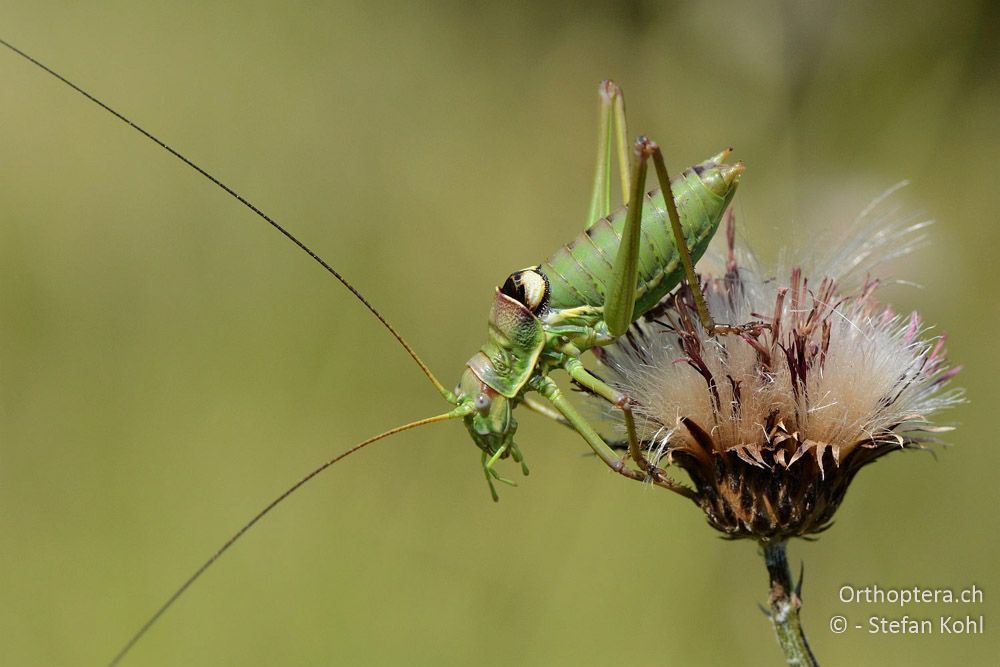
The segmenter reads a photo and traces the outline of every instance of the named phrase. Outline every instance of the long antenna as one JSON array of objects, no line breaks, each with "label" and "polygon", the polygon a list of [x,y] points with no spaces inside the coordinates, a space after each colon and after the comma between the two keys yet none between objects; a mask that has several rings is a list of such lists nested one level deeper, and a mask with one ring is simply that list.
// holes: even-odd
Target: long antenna
[{"label": "long antenna", "polygon": [[357,444],[314,469],[299,480],[265,506],[240,528],[174,591],[170,596],[128,640],[108,664],[111,667],[118,665],[131,650],[176,601],[228,550],[260,520],[301,487],[331,466],[339,461],[371,444],[395,434],[418,427],[465,416],[473,409],[470,404],[455,409],[447,413],[401,425],[374,436]]},{"label": "long antenna", "polygon": [[0,44],[52,76],[143,135],[213,183],[269,224],[313,259],[353,294],[381,323],[402,346],[437,389],[450,402],[454,403],[454,395],[446,389],[403,337],[369,301],[343,276],[315,252],[253,203],[168,144],[76,84],[25,52],[0,37]]}]

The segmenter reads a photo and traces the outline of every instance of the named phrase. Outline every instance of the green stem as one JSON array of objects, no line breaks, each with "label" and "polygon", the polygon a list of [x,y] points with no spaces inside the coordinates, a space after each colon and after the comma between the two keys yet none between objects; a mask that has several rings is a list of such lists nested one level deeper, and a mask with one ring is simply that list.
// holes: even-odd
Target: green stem
[{"label": "green stem", "polygon": [[808,667],[818,667],[818,663],[809,646],[800,622],[799,613],[801,602],[798,589],[794,588],[786,554],[786,545],[784,541],[763,544],[765,562],[769,575],[770,585],[769,606],[770,616],[778,642],[782,649],[787,664]]}]

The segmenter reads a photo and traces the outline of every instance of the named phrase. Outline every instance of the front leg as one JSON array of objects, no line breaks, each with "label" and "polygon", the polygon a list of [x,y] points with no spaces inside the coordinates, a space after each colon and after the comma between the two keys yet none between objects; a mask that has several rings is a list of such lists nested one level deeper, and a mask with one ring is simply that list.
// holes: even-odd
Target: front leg
[{"label": "front leg", "polygon": [[[496,462],[501,459],[508,449],[508,444],[504,444],[491,456],[485,451],[482,452],[482,464],[485,476],[489,486],[492,497],[495,503],[500,500],[493,481],[495,479],[511,486],[518,486],[515,482],[501,476],[495,469]],[[527,475],[527,470],[522,461],[522,466]]]}]

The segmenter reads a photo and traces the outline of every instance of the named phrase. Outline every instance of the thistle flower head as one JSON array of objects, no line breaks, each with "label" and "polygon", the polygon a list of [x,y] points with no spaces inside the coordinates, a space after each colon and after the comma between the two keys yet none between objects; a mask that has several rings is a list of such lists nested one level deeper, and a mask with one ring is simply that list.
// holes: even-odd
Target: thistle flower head
[{"label": "thistle flower head", "polygon": [[900,316],[874,298],[880,282],[868,275],[851,285],[851,276],[889,256],[911,250],[918,224],[902,230],[869,224],[848,250],[840,253],[826,273],[809,279],[798,267],[776,277],[765,277],[749,256],[738,262],[731,217],[727,224],[729,254],[724,275],[701,281],[709,308],[716,320],[736,324],[761,320],[767,327],[755,333],[711,337],[700,327],[689,289],[678,289],[599,356],[613,383],[635,401],[638,436],[651,463],[682,468],[692,478],[694,501],[704,510],[711,525],[731,537],[750,537],[766,541],[816,533],[827,528],[858,469],[892,451],[921,446],[942,429],[928,421],[935,412],[961,400],[960,392],[944,386],[960,369],[947,365],[943,336],[931,336],[918,315]]}]

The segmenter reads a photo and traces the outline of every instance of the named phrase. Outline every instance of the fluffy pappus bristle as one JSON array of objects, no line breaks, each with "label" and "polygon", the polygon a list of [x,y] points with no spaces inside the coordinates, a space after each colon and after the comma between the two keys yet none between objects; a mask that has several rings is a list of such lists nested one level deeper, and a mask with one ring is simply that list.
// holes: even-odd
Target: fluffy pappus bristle
[{"label": "fluffy pappus bristle", "polygon": [[883,258],[909,252],[924,222],[886,228],[885,223],[864,225],[825,265],[825,273],[809,278],[797,267],[772,278],[763,274],[756,261],[736,260],[748,254],[736,247],[730,219],[728,259],[724,276],[704,278],[701,286],[715,321],[736,324],[758,321],[763,325],[736,335],[709,336],[699,323],[689,289],[683,287],[671,295],[600,356],[612,383],[634,400],[639,440],[651,463],[684,468],[695,485],[693,496],[713,526],[733,537],[751,537],[765,541],[815,533],[827,527],[858,469],[891,451],[922,446],[948,427],[937,426],[930,420],[942,409],[962,401],[962,391],[946,387],[958,370],[946,361],[944,336],[933,336],[917,314],[898,315],[875,298],[880,282],[869,274],[856,276]]}]

